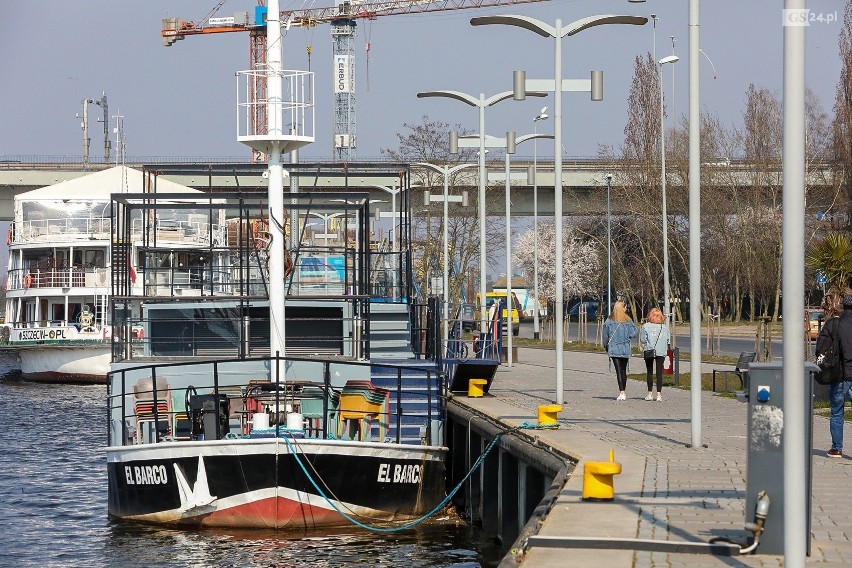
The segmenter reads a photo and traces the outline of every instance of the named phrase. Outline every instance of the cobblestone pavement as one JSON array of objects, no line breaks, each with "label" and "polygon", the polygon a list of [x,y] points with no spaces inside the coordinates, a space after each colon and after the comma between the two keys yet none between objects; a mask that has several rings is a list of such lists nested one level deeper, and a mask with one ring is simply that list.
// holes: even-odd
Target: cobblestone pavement
[{"label": "cobblestone pavement", "polygon": [[[560,430],[542,432],[540,436],[581,461],[539,534],[604,536],[705,542],[714,537],[726,537],[741,542],[745,541],[746,441],[747,404],[706,392],[702,394],[701,448],[692,448],[691,396],[689,391],[664,387],[662,402],[643,400],[647,392],[644,381],[628,381],[626,401],[616,401],[616,379],[604,354],[570,352],[565,354],[564,407],[559,416]],[[852,565],[852,485],[852,458],[830,459],[824,453],[830,446],[827,418],[814,417],[812,532],[810,564]],[[498,370],[488,396],[481,399],[461,399],[462,403],[509,422],[521,422],[527,417],[535,418],[537,406],[555,402],[554,352],[522,348],[515,366]],[[764,554],[726,558],[694,554],[587,551],[576,549],[553,556],[546,550],[530,550],[523,563],[534,567],[598,565],[647,567],[670,566],[783,566],[783,557]],[[616,502],[589,504],[580,499],[583,461],[607,461],[610,448],[625,470],[615,478]],[[644,372],[644,362],[633,357],[629,372]],[[705,372],[724,365],[704,364]]]}]

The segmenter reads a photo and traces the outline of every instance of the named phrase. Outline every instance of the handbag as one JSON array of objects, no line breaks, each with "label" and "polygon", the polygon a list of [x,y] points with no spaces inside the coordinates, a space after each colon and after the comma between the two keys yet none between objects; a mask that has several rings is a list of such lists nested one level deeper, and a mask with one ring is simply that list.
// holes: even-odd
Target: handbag
[{"label": "handbag", "polygon": [[646,360],[650,360],[655,359],[656,355],[656,345],[659,341],[661,335],[662,329],[662,324],[660,324],[661,327],[656,340],[652,349],[645,349],[643,352],[643,358]]}]

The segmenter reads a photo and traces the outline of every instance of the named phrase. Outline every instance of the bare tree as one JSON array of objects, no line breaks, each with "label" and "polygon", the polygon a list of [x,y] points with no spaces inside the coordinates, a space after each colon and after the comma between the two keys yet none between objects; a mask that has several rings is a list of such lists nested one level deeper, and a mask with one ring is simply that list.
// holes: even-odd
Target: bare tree
[{"label": "bare tree", "polygon": [[782,111],[780,101],[768,90],[751,84],[746,92],[746,106],[743,116],[743,144],[744,156],[751,165],[750,182],[743,205],[739,211],[744,257],[742,268],[750,302],[750,318],[754,318],[760,309],[762,315],[769,315],[769,305],[774,307],[773,319],[777,321],[780,309],[781,279],[781,243],[780,202],[782,185],[780,163],[782,144]]},{"label": "bare tree", "polygon": [[[426,291],[431,276],[443,276],[443,206],[423,206],[423,191],[443,192],[444,176],[431,168],[412,167],[412,187],[415,191],[411,198],[415,277],[422,290]],[[472,149],[461,149],[457,155],[449,154],[449,132],[455,131],[462,135],[468,133],[459,126],[432,120],[424,114],[421,124],[403,123],[405,133],[397,133],[398,149],[383,148],[380,154],[396,161],[410,163],[425,162],[439,167],[474,162],[477,153]],[[476,200],[471,198],[469,208],[450,202],[447,227],[448,243],[449,290],[451,302],[457,303],[464,296],[470,274],[479,261],[479,226]],[[486,218],[487,242],[496,244],[486,252],[486,257],[497,256],[504,241],[499,218]],[[473,189],[476,185],[476,168],[462,169],[451,175],[448,181],[451,191],[458,192],[458,188]]]},{"label": "bare tree", "polygon": [[621,150],[621,166],[614,192],[617,201],[626,204],[630,215],[618,215],[616,236],[611,244],[613,258],[619,261],[614,263],[617,290],[633,299],[636,292],[641,296],[643,305],[649,299],[655,304],[663,289],[662,276],[662,244],[661,193],[659,159],[660,121],[660,96],[658,67],[650,54],[634,59],[634,74],[628,98],[628,116],[624,132],[625,138]]},{"label": "bare tree", "polygon": [[838,40],[839,57],[841,64],[840,76],[836,88],[834,110],[835,114],[832,129],[832,137],[833,155],[835,162],[835,179],[841,194],[845,196],[846,230],[852,232],[852,0],[847,0],[844,12],[843,26],[840,32]]}]

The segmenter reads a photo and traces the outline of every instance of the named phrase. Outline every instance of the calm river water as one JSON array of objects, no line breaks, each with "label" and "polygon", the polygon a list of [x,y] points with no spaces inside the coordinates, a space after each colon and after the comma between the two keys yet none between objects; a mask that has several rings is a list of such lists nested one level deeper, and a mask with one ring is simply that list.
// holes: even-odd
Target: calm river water
[{"label": "calm river water", "polygon": [[0,353],[0,421],[0,567],[115,566],[125,568],[146,567],[359,566],[425,566],[458,567],[494,566],[500,561],[495,543],[468,526],[425,526],[393,536],[350,530],[333,533],[298,535],[269,531],[171,530],[110,521],[107,516],[107,486],[104,448],[106,439],[104,386],[46,385],[14,381],[14,359]]}]

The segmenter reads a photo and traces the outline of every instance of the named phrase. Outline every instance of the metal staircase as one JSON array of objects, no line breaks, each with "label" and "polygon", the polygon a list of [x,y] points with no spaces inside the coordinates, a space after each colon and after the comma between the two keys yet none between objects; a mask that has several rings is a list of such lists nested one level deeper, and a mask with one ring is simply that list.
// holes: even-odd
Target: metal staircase
[{"label": "metal staircase", "polygon": [[370,360],[382,360],[389,359],[402,360],[415,359],[410,340],[411,334],[410,329],[409,306],[405,303],[370,303]]},{"label": "metal staircase", "polygon": [[[399,443],[425,443],[433,445],[444,445],[441,426],[444,410],[442,391],[443,379],[434,361],[426,360],[388,360],[372,364],[371,379],[374,386],[386,389],[390,392],[387,421],[388,425],[386,441],[397,442],[397,419],[399,413]],[[378,435],[378,425],[374,424],[371,433],[375,440]],[[407,368],[383,366],[382,362],[391,365],[403,365]]]}]

